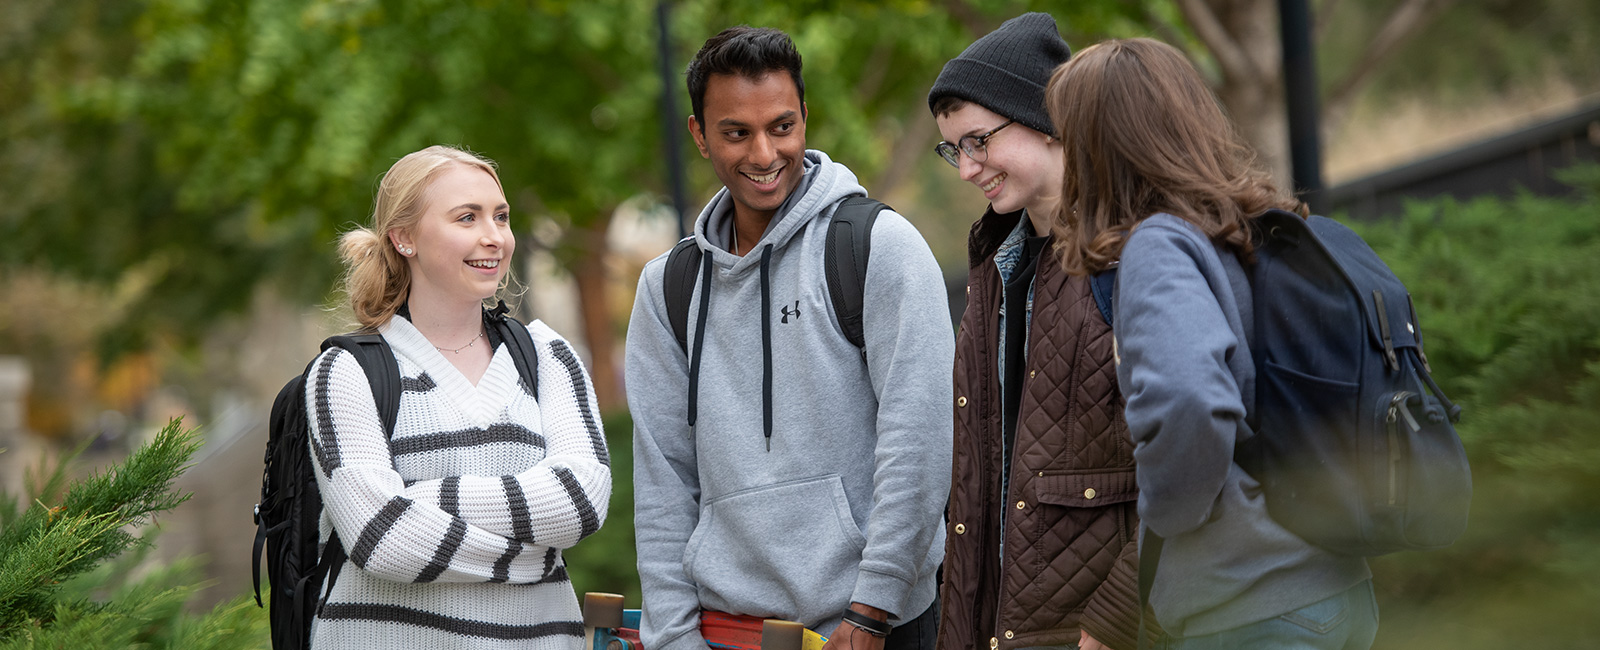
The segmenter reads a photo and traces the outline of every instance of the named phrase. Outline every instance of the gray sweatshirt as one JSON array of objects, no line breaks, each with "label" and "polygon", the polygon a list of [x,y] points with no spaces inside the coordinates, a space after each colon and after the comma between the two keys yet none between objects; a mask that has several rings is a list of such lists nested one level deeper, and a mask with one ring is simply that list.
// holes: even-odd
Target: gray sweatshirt
[{"label": "gray sweatshirt", "polygon": [[[920,614],[933,603],[944,544],[942,513],[948,494],[951,456],[953,339],[942,275],[926,243],[905,218],[885,209],[874,224],[864,299],[865,351],[846,340],[831,310],[824,265],[825,229],[837,204],[848,196],[866,194],[851,171],[816,150],[804,157],[805,177],[753,250],[741,258],[725,250],[733,204],[723,189],[696,220],[694,239],[714,267],[709,284],[700,281],[690,301],[687,356],[673,338],[662,293],[665,254],[647,264],[640,278],[626,343],[626,385],[634,423],[636,537],[644,606],[642,641],[653,650],[706,647],[697,627],[700,609],[794,620],[829,635],[852,600],[889,611],[896,625]],[[689,425],[690,359],[699,356],[694,427]]]},{"label": "gray sweatshirt", "polygon": [[1197,226],[1169,214],[1156,214],[1137,226],[1122,252],[1114,298],[1118,382],[1127,399],[1126,416],[1138,466],[1139,514],[1145,527],[1166,539],[1150,599],[1158,622],[1174,637],[1216,633],[1283,614],[1337,594],[1371,576],[1363,558],[1333,555],[1301,540],[1269,518],[1259,484],[1233,460],[1234,445],[1254,435],[1244,420],[1254,402],[1254,367],[1248,343],[1252,329],[1252,297],[1245,270],[1231,251],[1211,242]]}]

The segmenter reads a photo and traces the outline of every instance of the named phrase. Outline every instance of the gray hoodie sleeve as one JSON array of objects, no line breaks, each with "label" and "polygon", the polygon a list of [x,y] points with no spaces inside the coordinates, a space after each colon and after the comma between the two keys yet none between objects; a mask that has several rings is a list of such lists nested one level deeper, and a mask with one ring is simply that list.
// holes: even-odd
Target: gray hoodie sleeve
[{"label": "gray hoodie sleeve", "polygon": [[926,242],[910,223],[898,214],[885,210],[875,223],[864,295],[863,325],[867,364],[878,402],[873,507],[865,532],[867,538],[852,600],[888,611],[903,622],[922,613],[912,591],[922,567],[937,567],[943,552],[943,511],[948,498],[953,429],[952,382],[954,339],[943,275]]},{"label": "gray hoodie sleeve", "polygon": [[1122,253],[1115,294],[1118,379],[1126,398],[1126,417],[1138,464],[1139,514],[1146,527],[1167,538],[1195,529],[1208,521],[1231,468],[1234,448],[1246,411],[1232,365],[1243,361],[1235,354],[1245,347],[1237,309],[1225,309],[1220,301],[1232,301],[1233,292],[1217,250],[1196,228],[1171,216],[1159,215],[1142,223],[1131,235]]},{"label": "gray hoodie sleeve", "polygon": [[694,446],[687,421],[688,364],[667,322],[665,302],[661,295],[664,255],[648,265],[641,276],[626,339],[625,378],[634,427],[634,469],[635,491],[635,529],[638,565],[644,601],[641,635],[646,647],[664,650],[679,648],[705,649],[705,643],[699,632],[699,604],[696,587],[685,574],[682,562],[687,541],[697,524],[699,487]]}]

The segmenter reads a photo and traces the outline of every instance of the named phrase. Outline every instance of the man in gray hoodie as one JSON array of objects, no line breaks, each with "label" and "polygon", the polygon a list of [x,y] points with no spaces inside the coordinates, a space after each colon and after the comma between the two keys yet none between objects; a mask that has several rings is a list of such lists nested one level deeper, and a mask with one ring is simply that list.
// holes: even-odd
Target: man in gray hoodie
[{"label": "man in gray hoodie", "polygon": [[850,170],[819,151],[805,149],[806,110],[799,55],[787,35],[775,30],[735,26],[709,39],[687,68],[694,113],[687,126],[724,187],[700,213],[692,237],[702,256],[690,304],[685,351],[670,326],[664,292],[666,254],[650,262],[641,274],[626,344],[626,380],[634,424],[636,535],[644,605],[642,641],[651,650],[704,649],[699,623],[702,609],[793,620],[830,637],[829,648],[933,648],[937,617],[935,574],[945,548],[942,515],[948,491],[951,456],[953,339],[942,275],[925,241],[906,219],[886,209],[873,226],[863,301],[863,348],[848,342],[832,314],[824,253],[827,228],[842,199],[866,194]]}]

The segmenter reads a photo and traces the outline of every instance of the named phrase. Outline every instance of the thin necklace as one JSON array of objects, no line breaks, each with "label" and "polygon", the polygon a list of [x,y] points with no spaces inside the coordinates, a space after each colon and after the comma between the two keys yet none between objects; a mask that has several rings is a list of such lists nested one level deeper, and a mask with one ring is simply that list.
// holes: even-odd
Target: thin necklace
[{"label": "thin necklace", "polygon": [[484,332],[480,331],[479,335],[473,339],[467,344],[458,348],[452,349],[434,346],[436,349],[442,352],[449,352],[453,354],[458,354],[462,351],[475,345],[476,341],[484,337]]}]

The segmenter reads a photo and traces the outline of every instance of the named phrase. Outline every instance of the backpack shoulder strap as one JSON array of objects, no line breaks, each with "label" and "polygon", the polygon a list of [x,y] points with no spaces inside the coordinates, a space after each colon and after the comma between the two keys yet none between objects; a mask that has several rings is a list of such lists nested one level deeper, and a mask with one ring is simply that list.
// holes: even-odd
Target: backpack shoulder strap
[{"label": "backpack shoulder strap", "polygon": [[352,333],[328,338],[322,344],[323,351],[335,345],[349,351],[361,366],[367,377],[383,425],[386,438],[391,437],[397,420],[400,395],[400,376],[398,366],[391,349],[380,333],[356,334]]},{"label": "backpack shoulder strap", "polygon": [[537,397],[539,388],[538,379],[538,359],[535,345],[526,326],[515,318],[508,315],[501,314],[491,318],[502,340],[507,345],[521,377],[533,396]]},{"label": "backpack shoulder strap", "polygon": [[1098,308],[1108,326],[1114,326],[1113,299],[1117,270],[1117,266],[1113,266],[1090,276],[1091,290]]},{"label": "backpack shoulder strap", "polygon": [[692,236],[679,241],[669,254],[664,272],[663,294],[667,309],[669,323],[680,349],[687,353],[687,322],[691,299],[697,279],[696,272],[699,267],[703,253],[697,245],[695,240]]},{"label": "backpack shoulder strap", "polygon": [[889,206],[861,195],[845,198],[836,209],[826,235],[825,264],[829,293],[838,322],[847,339],[858,348],[865,348],[862,319],[865,281],[867,276],[872,228],[879,213]]}]

